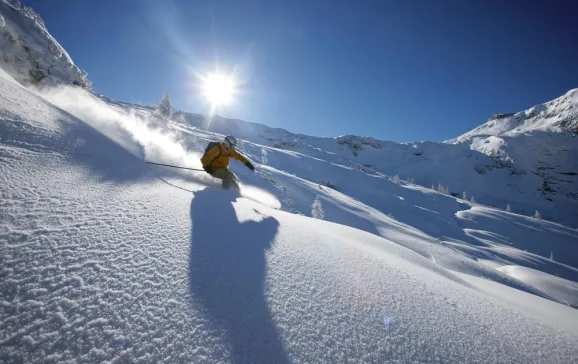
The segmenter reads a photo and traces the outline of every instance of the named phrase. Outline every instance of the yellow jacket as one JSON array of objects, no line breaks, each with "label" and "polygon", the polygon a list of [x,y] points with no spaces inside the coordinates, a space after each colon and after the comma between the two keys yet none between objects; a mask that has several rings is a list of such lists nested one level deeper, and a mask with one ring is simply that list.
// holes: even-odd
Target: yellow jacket
[{"label": "yellow jacket", "polygon": [[227,149],[222,142],[218,144],[205,153],[201,160],[203,167],[210,166],[213,170],[222,169],[227,169],[229,164],[229,158],[233,158],[245,164],[249,161],[234,149]]}]

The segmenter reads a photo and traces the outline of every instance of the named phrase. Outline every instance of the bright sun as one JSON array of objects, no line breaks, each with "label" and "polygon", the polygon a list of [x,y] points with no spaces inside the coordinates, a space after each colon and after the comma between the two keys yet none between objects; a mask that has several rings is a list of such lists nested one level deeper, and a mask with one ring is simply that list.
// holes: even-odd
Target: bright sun
[{"label": "bright sun", "polygon": [[205,98],[214,105],[218,105],[227,104],[231,102],[236,91],[235,87],[236,87],[235,81],[233,77],[216,72],[203,77],[202,78],[202,92]]}]

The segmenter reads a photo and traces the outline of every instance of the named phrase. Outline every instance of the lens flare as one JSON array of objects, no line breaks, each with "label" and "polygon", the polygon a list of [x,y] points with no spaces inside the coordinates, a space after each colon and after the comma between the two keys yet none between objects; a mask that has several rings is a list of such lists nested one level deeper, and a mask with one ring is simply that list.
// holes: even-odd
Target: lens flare
[{"label": "lens flare", "polygon": [[383,320],[386,327],[390,327],[394,325],[395,321],[393,317],[388,316],[384,316]]}]

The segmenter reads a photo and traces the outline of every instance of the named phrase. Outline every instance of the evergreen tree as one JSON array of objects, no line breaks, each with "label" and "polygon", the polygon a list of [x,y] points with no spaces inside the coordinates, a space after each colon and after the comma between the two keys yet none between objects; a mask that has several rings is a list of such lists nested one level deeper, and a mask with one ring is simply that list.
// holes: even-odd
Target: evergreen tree
[{"label": "evergreen tree", "polygon": [[167,91],[163,96],[162,100],[161,101],[157,107],[157,111],[162,115],[170,119],[172,117],[174,110],[173,106],[171,104],[170,94]]}]

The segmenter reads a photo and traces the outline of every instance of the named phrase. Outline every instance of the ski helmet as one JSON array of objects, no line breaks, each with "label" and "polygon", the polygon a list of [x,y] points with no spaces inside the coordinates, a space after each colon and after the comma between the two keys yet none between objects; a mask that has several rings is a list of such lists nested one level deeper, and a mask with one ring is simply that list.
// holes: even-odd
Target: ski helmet
[{"label": "ski helmet", "polygon": [[228,148],[233,148],[237,145],[237,141],[235,137],[233,136],[227,136],[224,141],[225,146]]}]

